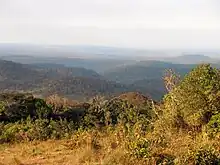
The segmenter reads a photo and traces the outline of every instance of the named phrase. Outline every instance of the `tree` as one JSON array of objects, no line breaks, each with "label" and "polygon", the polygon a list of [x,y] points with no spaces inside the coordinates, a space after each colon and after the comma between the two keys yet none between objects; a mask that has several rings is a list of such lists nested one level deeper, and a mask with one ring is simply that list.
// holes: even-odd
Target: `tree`
[{"label": "tree", "polygon": [[210,119],[212,115],[218,113],[220,110],[220,77],[219,70],[215,69],[208,64],[203,64],[198,66],[189,73],[182,81],[182,82],[167,94],[164,99],[164,103],[165,109],[164,113],[167,119],[171,120],[172,124],[176,126],[183,127],[201,127],[202,125],[207,124]]}]

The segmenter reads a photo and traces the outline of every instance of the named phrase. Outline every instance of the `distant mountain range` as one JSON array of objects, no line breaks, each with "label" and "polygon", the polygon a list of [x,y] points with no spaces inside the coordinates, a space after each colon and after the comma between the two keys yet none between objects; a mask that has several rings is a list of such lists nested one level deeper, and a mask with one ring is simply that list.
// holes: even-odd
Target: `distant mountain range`
[{"label": "distant mountain range", "polygon": [[126,92],[141,92],[155,99],[160,99],[166,92],[162,78],[165,70],[171,68],[183,76],[192,69],[196,65],[175,64],[157,61],[143,61],[128,65],[117,67],[104,72],[102,75],[90,69],[75,67],[66,67],[63,65],[46,63],[34,64],[22,64],[4,60],[0,60],[0,91],[30,91],[36,94],[41,94],[43,97],[51,94],[58,94],[77,99],[86,99],[96,95],[113,96]]},{"label": "distant mountain range", "polygon": [[[103,46],[73,45],[42,45],[20,44],[0,44],[0,58],[1,56],[10,61],[9,56],[14,56],[12,60],[21,60],[16,62],[21,62],[21,63],[30,61],[32,57],[39,57],[34,59],[41,60],[38,58],[47,57],[51,58],[54,60],[57,58],[62,59],[61,62],[64,62],[63,59],[69,58],[95,60],[107,60],[120,61],[120,63],[127,63],[127,61],[144,60],[158,60],[170,62],[184,63],[194,63],[201,62],[201,57],[203,62],[210,62],[210,60],[206,57],[219,58],[220,50],[177,50],[173,49],[167,50],[151,50],[128,48],[120,48]],[[216,59],[211,61],[216,61]]]},{"label": "distant mountain range", "polygon": [[122,60],[116,59],[94,59],[80,58],[76,58],[58,57],[49,57],[29,56],[22,56],[14,55],[12,56],[0,56],[0,59],[4,60],[11,61],[24,64],[41,64],[45,65],[46,64],[53,65],[57,65],[69,67],[78,67],[95,70],[96,72],[100,72],[99,73],[112,68],[119,66],[133,63],[135,61],[129,60],[125,60],[127,59]]},{"label": "distant mountain range", "polygon": [[136,60],[126,59],[114,59],[96,58],[92,59],[84,58],[78,58],[56,57],[50,57],[28,56],[21,56],[15,55],[11,56],[7,55],[8,56],[0,56],[0,59],[10,61],[16,62],[24,64],[34,64],[41,65],[39,64],[46,65],[44,64],[50,65],[68,67],[78,67],[82,68],[91,69],[99,73],[102,73],[109,70],[126,66],[135,65],[139,62],[142,63],[142,61],[148,61],[148,64],[153,61],[153,65],[161,66],[161,64],[157,65],[156,61],[159,62],[163,63],[163,65],[170,66],[170,63],[177,64],[193,64],[208,63],[219,64],[220,60],[212,58],[207,56],[201,55],[184,55],[176,57],[168,58],[161,58],[157,60],[143,60],[137,58]]},{"label": "distant mountain range", "polygon": [[[171,68],[182,76],[183,76],[198,64],[203,63],[212,63],[217,67],[219,67],[220,61],[200,53],[180,53],[176,56],[171,57],[166,55],[176,51],[151,51],[130,49],[106,47],[80,46],[43,46],[4,44],[0,44],[0,90],[16,90],[31,91],[38,94],[47,95],[57,93],[74,98],[87,98],[96,95],[105,95],[107,96],[116,95],[123,92],[136,91],[140,91],[151,96],[156,99],[160,99],[166,92],[163,84],[162,77],[165,70]],[[209,53],[212,55],[217,55],[214,53]]]},{"label": "distant mountain range", "polygon": [[164,61],[168,61],[173,63],[184,64],[192,64],[207,63],[215,63],[219,61],[215,59],[208,56],[197,54],[186,54],[188,55],[183,55],[175,57],[164,59]]}]

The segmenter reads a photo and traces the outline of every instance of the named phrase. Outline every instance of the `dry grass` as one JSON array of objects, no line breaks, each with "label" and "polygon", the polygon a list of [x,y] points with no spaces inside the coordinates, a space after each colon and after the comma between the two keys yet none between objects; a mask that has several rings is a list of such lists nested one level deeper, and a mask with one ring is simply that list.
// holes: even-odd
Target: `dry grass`
[{"label": "dry grass", "polygon": [[118,144],[117,140],[117,136],[108,137],[104,134],[97,135],[94,132],[88,133],[85,132],[80,135],[80,137],[74,136],[73,139],[65,140],[53,140],[41,142],[33,142],[14,144],[8,145],[10,144],[5,144],[0,146],[0,162],[5,165],[38,165],[36,164],[45,165],[56,165],[60,164],[65,165],[81,165],[109,164],[113,164],[117,162],[122,162],[127,160],[123,160],[125,155],[122,148]]},{"label": "dry grass", "polygon": [[[119,131],[113,132],[90,131],[91,132],[84,132],[74,135],[71,139],[65,140],[52,140],[40,142],[30,142],[15,144],[8,144],[0,145],[0,165],[69,165],[133,165],[135,164],[142,165],[146,164],[153,165],[155,164],[154,157],[150,160],[146,161],[139,159],[134,158],[127,154],[125,145],[127,140],[123,133]],[[220,141],[216,140],[209,140],[204,136],[202,134],[198,136],[193,138],[187,134],[181,133],[175,133],[169,134],[169,132],[166,136],[167,146],[152,144],[151,149],[152,155],[166,154],[175,156],[178,159],[180,159],[182,155],[185,155],[189,149],[195,149],[201,146],[207,145],[215,147],[220,152]],[[148,139],[156,139],[155,135],[150,134],[145,137]]]}]

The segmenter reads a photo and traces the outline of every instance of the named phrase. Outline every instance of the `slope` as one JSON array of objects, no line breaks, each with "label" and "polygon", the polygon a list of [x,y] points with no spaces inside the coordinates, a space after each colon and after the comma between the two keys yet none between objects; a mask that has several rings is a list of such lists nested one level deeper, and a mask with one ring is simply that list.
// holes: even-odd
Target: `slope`
[{"label": "slope", "polygon": [[69,97],[74,98],[80,99],[85,98],[89,98],[96,95],[102,95],[109,96],[121,93],[121,92],[137,90],[131,86],[124,85],[110,81],[105,80],[104,78],[94,71],[83,68],[55,66],[48,65],[48,68],[45,63],[45,65],[28,65],[16,63],[13,62],[0,60],[1,77],[0,86],[0,91],[25,91],[34,92],[34,94],[39,94],[44,97],[55,93]]}]

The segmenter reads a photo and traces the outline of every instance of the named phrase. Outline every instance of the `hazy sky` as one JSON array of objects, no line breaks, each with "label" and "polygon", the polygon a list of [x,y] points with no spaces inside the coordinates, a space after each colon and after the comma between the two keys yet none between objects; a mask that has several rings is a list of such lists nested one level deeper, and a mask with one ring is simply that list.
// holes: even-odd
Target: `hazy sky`
[{"label": "hazy sky", "polygon": [[220,0],[0,0],[0,42],[11,42],[51,44],[88,44],[129,47],[156,48],[220,48]]}]

